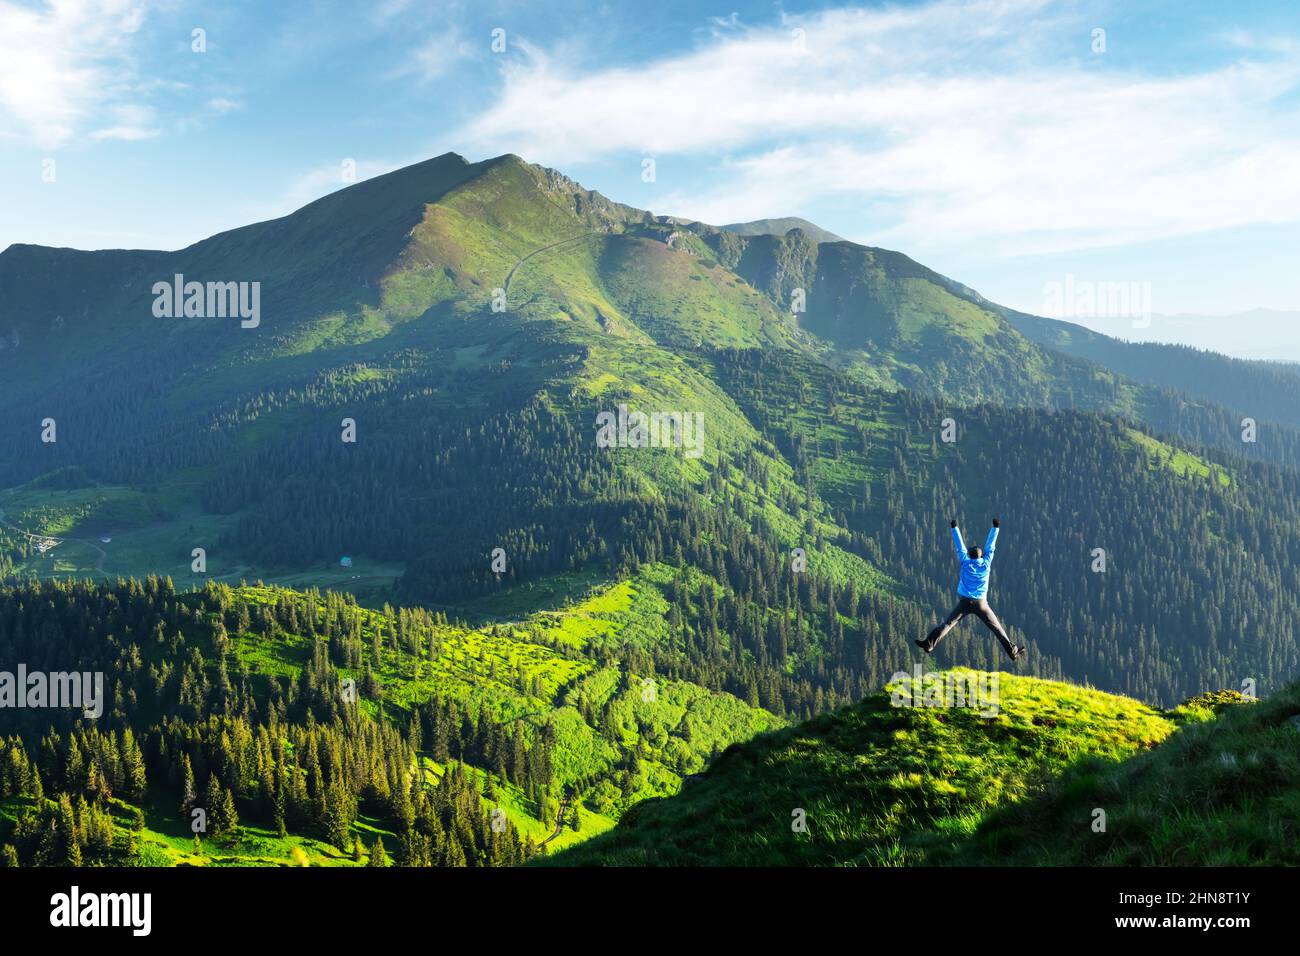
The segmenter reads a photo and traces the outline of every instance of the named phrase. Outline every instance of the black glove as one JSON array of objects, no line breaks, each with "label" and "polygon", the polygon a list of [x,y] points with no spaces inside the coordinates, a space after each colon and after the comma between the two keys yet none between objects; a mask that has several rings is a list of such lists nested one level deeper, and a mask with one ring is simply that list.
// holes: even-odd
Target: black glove
[{"label": "black glove", "polygon": [[1000,527],[1000,523],[998,518],[994,517],[992,521],[992,525],[995,529]]},{"label": "black glove", "polygon": [[957,526],[957,522],[955,519],[951,520],[950,521],[950,528],[956,528]]}]

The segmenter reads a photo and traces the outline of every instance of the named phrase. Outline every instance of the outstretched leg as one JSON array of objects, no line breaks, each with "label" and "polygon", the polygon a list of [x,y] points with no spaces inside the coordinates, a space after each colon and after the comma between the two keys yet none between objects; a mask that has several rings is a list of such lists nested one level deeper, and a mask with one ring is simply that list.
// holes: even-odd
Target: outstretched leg
[{"label": "outstretched leg", "polygon": [[943,622],[932,629],[924,640],[916,642],[927,653],[931,653],[938,644],[956,624],[972,611],[967,605],[966,599],[961,599]]},{"label": "outstretched leg", "polygon": [[1011,639],[986,599],[980,599],[974,612],[980,619],[994,634],[1012,660],[1016,660],[1020,650]]}]

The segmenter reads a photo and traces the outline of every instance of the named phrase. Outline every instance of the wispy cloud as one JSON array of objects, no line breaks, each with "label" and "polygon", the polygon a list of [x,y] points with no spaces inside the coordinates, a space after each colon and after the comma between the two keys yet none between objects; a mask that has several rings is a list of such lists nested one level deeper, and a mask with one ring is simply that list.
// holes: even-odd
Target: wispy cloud
[{"label": "wispy cloud", "polygon": [[137,141],[155,138],[161,134],[161,130],[154,128],[147,128],[124,125],[103,128],[90,133],[90,139],[97,141],[115,140],[122,141]]},{"label": "wispy cloud", "polygon": [[208,108],[218,114],[225,114],[237,111],[242,109],[244,105],[242,101],[226,97],[214,97],[208,101]]},{"label": "wispy cloud", "polygon": [[413,77],[420,82],[425,83],[445,77],[473,54],[473,49],[457,28],[449,27],[435,31],[414,47],[392,71],[392,77]]},{"label": "wispy cloud", "polygon": [[1288,45],[1233,38],[1235,57],[1195,72],[1163,73],[1120,68],[1090,49],[1092,23],[1039,0],[944,0],[924,6],[824,12],[754,29],[730,19],[691,52],[628,67],[583,73],[533,47],[504,66],[502,94],[491,109],[464,129],[459,140],[486,153],[509,150],[556,165],[642,155],[691,157],[725,174],[718,185],[673,184],[661,165],[659,210],[716,222],[794,213],[829,200],[872,206],[876,232],[860,238],[912,248],[941,243],[989,245],[1005,253],[1063,250],[1123,244],[1247,224],[1300,221],[1300,54]]},{"label": "wispy cloud", "polygon": [[152,108],[136,104],[126,104],[109,108],[107,112],[113,121],[112,125],[99,128],[89,134],[89,138],[96,141],[110,140],[135,141],[155,138],[163,132],[155,124],[155,113]]},{"label": "wispy cloud", "polygon": [[[144,4],[135,0],[47,0],[33,4],[0,0],[0,133],[8,138],[27,139],[43,149],[59,148],[95,122],[95,117],[113,105],[121,105],[133,95],[132,40],[144,20]],[[99,138],[125,138],[140,132],[126,125],[101,129]]]}]

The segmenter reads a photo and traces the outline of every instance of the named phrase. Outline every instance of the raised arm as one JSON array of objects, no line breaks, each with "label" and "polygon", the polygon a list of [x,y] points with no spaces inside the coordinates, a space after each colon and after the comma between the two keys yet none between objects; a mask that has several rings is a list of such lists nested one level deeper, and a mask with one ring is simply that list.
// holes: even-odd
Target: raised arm
[{"label": "raised arm", "polygon": [[994,518],[992,527],[989,532],[984,549],[984,557],[986,561],[991,562],[993,558],[1000,527],[999,519]]},{"label": "raised arm", "polygon": [[952,520],[950,525],[957,558],[960,563],[967,558],[967,551],[960,531],[955,520]]}]

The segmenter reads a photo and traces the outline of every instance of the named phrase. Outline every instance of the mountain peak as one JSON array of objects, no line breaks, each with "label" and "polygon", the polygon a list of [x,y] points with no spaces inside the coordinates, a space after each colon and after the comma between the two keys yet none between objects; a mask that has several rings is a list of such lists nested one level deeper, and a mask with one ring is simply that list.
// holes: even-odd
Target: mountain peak
[{"label": "mountain peak", "polygon": [[720,230],[748,237],[764,235],[784,236],[794,229],[800,230],[818,243],[847,241],[841,237],[824,229],[805,219],[798,217],[779,217],[717,226]]}]

